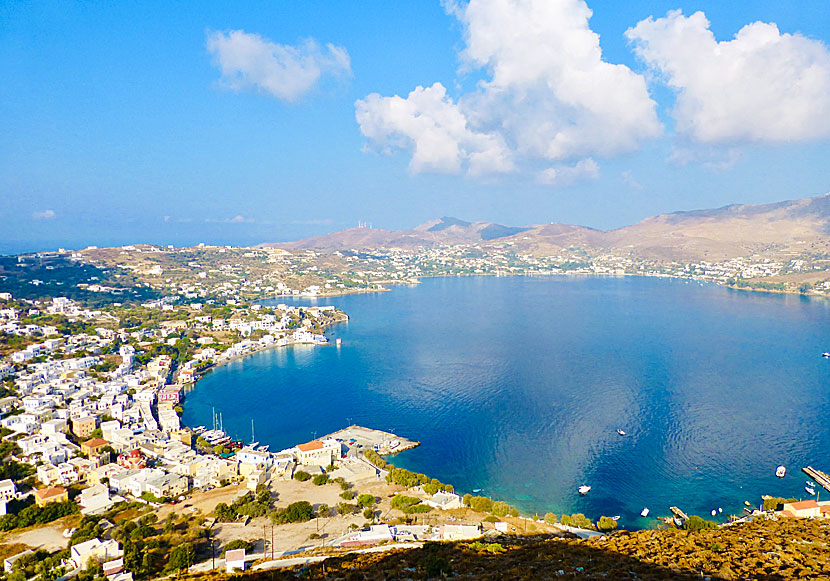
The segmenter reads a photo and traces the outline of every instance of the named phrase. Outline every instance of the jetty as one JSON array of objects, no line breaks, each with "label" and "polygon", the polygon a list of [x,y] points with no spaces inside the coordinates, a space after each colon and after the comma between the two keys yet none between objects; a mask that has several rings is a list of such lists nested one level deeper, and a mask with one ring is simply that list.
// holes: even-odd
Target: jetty
[{"label": "jetty", "polygon": [[366,449],[372,449],[382,455],[393,455],[403,451],[409,449],[419,446],[420,442],[408,439],[397,435],[393,433],[368,428],[356,425],[352,425],[344,429],[337,431],[324,437],[337,439],[345,442],[351,446],[359,445],[359,447]]},{"label": "jetty", "polygon": [[805,467],[801,470],[808,475],[811,479],[824,488],[830,492],[830,476],[827,474],[810,466]]},{"label": "jetty", "polygon": [[680,519],[684,522],[688,520],[688,515],[683,511],[679,508],[675,506],[670,506],[670,510],[676,517]]}]

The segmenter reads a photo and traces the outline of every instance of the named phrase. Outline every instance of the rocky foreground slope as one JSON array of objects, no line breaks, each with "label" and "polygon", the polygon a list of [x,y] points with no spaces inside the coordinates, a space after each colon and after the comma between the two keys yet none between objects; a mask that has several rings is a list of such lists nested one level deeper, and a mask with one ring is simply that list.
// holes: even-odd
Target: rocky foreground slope
[{"label": "rocky foreground slope", "polygon": [[[676,530],[619,532],[611,536],[588,540],[564,539],[546,536],[504,537],[477,542],[427,543],[423,548],[382,553],[354,554],[331,558],[324,562],[300,568],[247,573],[238,578],[252,581],[262,579],[332,579],[356,580],[452,578],[499,579],[538,579],[561,578],[594,579],[705,579],[720,580],[755,579],[762,580],[830,579],[830,520],[788,520],[740,524],[722,529],[695,531]],[[224,574],[191,575],[189,579],[203,581],[227,578]]]}]

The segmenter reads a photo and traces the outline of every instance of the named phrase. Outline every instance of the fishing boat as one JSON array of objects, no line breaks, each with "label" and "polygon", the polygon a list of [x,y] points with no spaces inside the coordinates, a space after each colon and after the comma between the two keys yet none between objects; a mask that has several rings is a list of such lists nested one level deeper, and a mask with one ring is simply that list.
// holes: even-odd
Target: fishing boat
[{"label": "fishing boat", "polygon": [[643,517],[647,517],[650,511],[646,506],[641,512],[640,515]]},{"label": "fishing boat", "polygon": [[621,429],[617,429],[617,433],[621,436],[626,436],[626,432],[625,431]]},{"label": "fishing boat", "polygon": [[578,489],[579,494],[584,495],[585,495],[591,490],[591,486],[585,485],[581,485]]},{"label": "fishing boat", "polygon": [[805,482],[806,486],[813,488],[817,487],[816,486],[816,483],[813,482],[809,480],[808,480]]},{"label": "fishing boat", "polygon": [[805,486],[805,491],[812,496],[814,496],[816,493],[814,488],[813,487]]},{"label": "fishing boat", "polygon": [[784,477],[786,473],[786,469],[785,466],[781,465],[776,468],[775,475],[780,478]]}]

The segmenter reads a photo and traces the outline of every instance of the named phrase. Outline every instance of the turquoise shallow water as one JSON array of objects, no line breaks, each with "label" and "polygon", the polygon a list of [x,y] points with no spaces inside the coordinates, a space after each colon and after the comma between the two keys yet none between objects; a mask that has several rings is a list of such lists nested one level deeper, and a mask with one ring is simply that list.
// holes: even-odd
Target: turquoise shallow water
[{"label": "turquoise shallow water", "polygon": [[[805,497],[802,467],[808,464],[830,472],[830,362],[819,355],[829,349],[830,302],[785,295],[750,293],[670,279],[569,277],[432,278],[417,286],[396,288],[391,292],[340,297],[318,301],[345,309],[352,321],[329,330],[330,346],[275,349],[237,361],[207,374],[187,396],[183,420],[189,425],[210,425],[212,407],[221,412],[228,433],[249,441],[252,418],[258,440],[277,450],[341,428],[350,422],[391,431],[422,442],[422,446],[395,457],[394,463],[451,482],[461,493],[481,487],[488,496],[508,501],[526,512],[583,512],[590,516],[620,515],[627,527],[649,526],[638,514],[647,505],[654,515],[667,514],[670,504],[701,515],[721,506],[724,514],[740,512],[745,499],[757,504],[761,494]],[[779,463],[788,466],[787,478],[777,479],[773,473]],[[593,487],[583,498],[575,490],[583,483]]]}]

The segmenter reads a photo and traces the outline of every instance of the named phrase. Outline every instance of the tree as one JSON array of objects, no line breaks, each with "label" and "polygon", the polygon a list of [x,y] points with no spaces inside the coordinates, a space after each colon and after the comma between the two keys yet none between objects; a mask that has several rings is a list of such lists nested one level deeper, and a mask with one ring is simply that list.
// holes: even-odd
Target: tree
[{"label": "tree", "polygon": [[312,480],[313,484],[319,486],[326,484],[328,481],[328,475],[326,474],[319,474],[315,476],[314,476]]},{"label": "tree", "polygon": [[357,497],[357,505],[362,508],[367,508],[372,507],[375,503],[375,497],[370,494],[362,494]]},{"label": "tree", "polygon": [[544,521],[546,524],[553,525],[557,523],[557,515],[553,513],[546,513],[544,516]]},{"label": "tree", "polygon": [[331,512],[331,508],[329,505],[325,504],[320,504],[318,507],[316,512],[318,517],[327,517],[329,516]]},{"label": "tree", "polygon": [[509,505],[505,502],[501,501],[497,501],[492,504],[491,512],[495,515],[499,517],[503,517],[507,515],[510,509]]},{"label": "tree", "polygon": [[276,513],[273,519],[276,523],[281,524],[293,522],[304,522],[312,519],[314,515],[313,507],[308,501],[299,501],[290,504],[283,510]]},{"label": "tree", "polygon": [[218,503],[215,508],[214,513],[215,518],[220,522],[230,522],[235,521],[238,517],[236,510],[231,508],[225,503]]},{"label": "tree", "polygon": [[374,520],[375,513],[373,509],[371,508],[365,508],[364,512],[363,510],[363,515],[365,519],[370,520]]},{"label": "tree", "polygon": [[299,481],[303,482],[308,480],[312,477],[311,476],[310,474],[304,471],[296,471],[293,476],[293,478]]},{"label": "tree", "polygon": [[803,282],[798,288],[799,292],[802,294],[806,294],[811,288],[811,284],[808,282]]},{"label": "tree", "polygon": [[185,542],[173,548],[169,556],[168,565],[168,569],[175,571],[186,570],[192,565],[195,553],[193,546],[189,543]]}]

